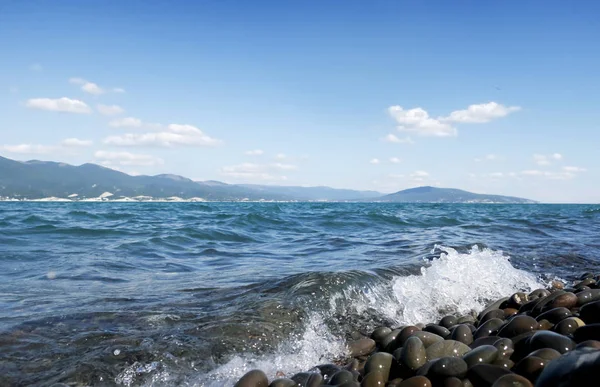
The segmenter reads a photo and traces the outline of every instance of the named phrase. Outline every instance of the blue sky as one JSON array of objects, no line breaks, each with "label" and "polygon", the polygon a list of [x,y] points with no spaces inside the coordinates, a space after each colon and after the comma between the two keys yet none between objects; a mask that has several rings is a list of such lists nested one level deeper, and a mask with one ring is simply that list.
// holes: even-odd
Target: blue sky
[{"label": "blue sky", "polygon": [[599,3],[589,1],[572,4],[560,1],[449,2],[351,1],[204,1],[2,2],[0,6],[0,155],[20,160],[43,159],[79,164],[93,162],[134,174],[175,173],[199,180],[286,185],[322,185],[389,192],[420,185],[462,188],[476,192],[515,195],[550,202],[600,202],[600,127],[600,49]]}]

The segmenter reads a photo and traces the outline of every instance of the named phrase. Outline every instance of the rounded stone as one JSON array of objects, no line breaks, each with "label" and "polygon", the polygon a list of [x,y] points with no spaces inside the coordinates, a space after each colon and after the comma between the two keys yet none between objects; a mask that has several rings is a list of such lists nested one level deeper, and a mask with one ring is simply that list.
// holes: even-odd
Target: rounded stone
[{"label": "rounded stone", "polygon": [[545,319],[541,319],[543,320],[538,321],[538,330],[549,330],[553,328],[555,326],[551,322]]},{"label": "rounded stone", "polygon": [[370,337],[378,343],[379,343],[388,335],[393,331],[389,328],[387,327],[377,327],[372,333]]},{"label": "rounded stone", "polygon": [[588,287],[591,285],[595,285],[596,281],[594,278],[588,278],[581,281],[573,286],[575,289],[579,289],[583,287]]},{"label": "rounded stone", "polygon": [[596,276],[591,272],[585,272],[587,273],[583,273],[579,278],[579,280],[584,280],[588,278],[593,278]]},{"label": "rounded stone", "polygon": [[549,362],[561,356],[561,353],[554,349],[550,348],[541,348],[530,353],[528,356],[533,356],[538,357],[545,360]]},{"label": "rounded stone", "polygon": [[385,351],[391,353],[396,349],[403,346],[407,339],[415,332],[420,331],[419,327],[413,326],[408,326],[401,329],[397,335],[395,339],[388,343],[389,344],[385,347]]},{"label": "rounded stone", "polygon": [[470,346],[473,349],[483,345],[492,345],[496,342],[501,338],[497,336],[485,336],[487,337],[482,337],[475,340],[473,342]]},{"label": "rounded stone", "polygon": [[443,379],[441,386],[444,387],[463,387],[463,383],[462,380],[456,377],[450,377]]},{"label": "rounded stone", "polygon": [[579,343],[590,340],[596,340],[600,341],[600,322],[595,324],[591,324],[580,327],[573,333],[573,337],[576,342]]},{"label": "rounded stone", "polygon": [[397,336],[401,333],[401,329],[396,329],[394,330],[393,330],[381,340],[380,344],[379,342],[381,348],[384,348],[386,351],[390,345],[391,344],[396,341]]},{"label": "rounded stone", "polygon": [[548,331],[537,331],[529,340],[529,346],[531,350],[535,350],[543,348],[550,348],[554,349],[560,353],[563,354],[574,349],[576,345],[576,343],[568,337],[554,332]]},{"label": "rounded stone", "polygon": [[380,372],[384,377],[384,381],[388,380],[391,368],[392,363],[394,359],[392,355],[388,353],[383,352],[379,352],[370,356],[367,361],[364,368],[365,375],[375,372]]},{"label": "rounded stone", "polygon": [[513,374],[510,370],[500,366],[487,364],[480,364],[470,368],[467,374],[468,379],[470,380],[474,387],[489,387],[497,380],[501,377],[508,374]]},{"label": "rounded stone", "polygon": [[519,313],[524,313],[532,311],[543,299],[544,298],[534,298],[529,301],[521,306],[519,309]]},{"label": "rounded stone", "polygon": [[525,293],[521,292],[517,292],[512,295],[508,301],[509,306],[514,308],[518,308],[524,304],[529,301],[529,296]]},{"label": "rounded stone", "polygon": [[536,320],[530,316],[518,315],[513,318],[498,331],[498,336],[511,338],[524,333],[532,331],[538,329],[539,326]]},{"label": "rounded stone", "polygon": [[252,370],[248,372],[238,380],[234,387],[268,387],[269,385],[268,379],[266,375],[263,371],[259,370]]},{"label": "rounded stone", "polygon": [[508,369],[512,369],[515,363],[509,358],[499,358],[490,364],[502,367]]},{"label": "rounded stone", "polygon": [[563,320],[568,317],[573,316],[570,310],[564,307],[559,307],[557,308],[551,309],[539,315],[536,319],[536,321],[547,320],[553,324],[555,324]]},{"label": "rounded stone", "polygon": [[365,375],[361,382],[361,387],[384,387],[386,383],[388,378],[381,372],[377,371],[372,371],[374,372],[370,372]]},{"label": "rounded stone", "polygon": [[286,378],[280,378],[272,381],[269,385],[269,387],[297,387],[298,384],[294,381],[290,379]]},{"label": "rounded stone", "polygon": [[401,378],[396,378],[392,380],[391,380],[386,383],[386,387],[397,387],[402,383],[403,379]]},{"label": "rounded stone", "polygon": [[463,378],[466,374],[468,369],[467,364],[462,358],[454,357],[442,357],[435,361],[432,365],[429,370],[427,376],[432,380],[437,379],[435,380],[443,379],[448,377],[452,377]]},{"label": "rounded stone", "polygon": [[422,341],[418,338],[413,336],[408,339],[400,351],[400,355],[398,359],[401,364],[413,371],[415,371],[424,365],[427,361],[426,350],[424,346]]},{"label": "rounded stone", "polygon": [[481,320],[482,317],[489,311],[495,309],[499,309],[502,304],[509,300],[509,297],[504,297],[486,306],[486,308],[479,313],[477,317],[477,320]]},{"label": "rounded stone", "polygon": [[519,313],[518,309],[512,308],[506,308],[503,310],[504,314],[504,319],[511,317]]},{"label": "rounded stone", "polygon": [[495,381],[492,387],[533,387],[533,384],[526,378],[520,375],[516,374],[508,374],[501,377]]},{"label": "rounded stone", "polygon": [[591,289],[589,290],[585,290],[580,292],[576,294],[578,300],[577,305],[581,307],[582,306],[588,303],[600,300],[600,289]]},{"label": "rounded stone", "polygon": [[570,335],[574,333],[580,326],[577,318],[570,317],[561,321],[554,326],[553,330],[557,333],[563,335]]},{"label": "rounded stone", "polygon": [[301,372],[291,377],[291,379],[301,386],[306,387],[316,387],[322,384],[323,376],[319,373],[313,372]]},{"label": "rounded stone", "polygon": [[445,339],[438,335],[434,334],[430,332],[421,331],[417,331],[412,334],[413,337],[416,337],[420,339],[423,343],[425,347],[426,348],[427,348],[432,345],[439,342],[444,341],[444,340]]},{"label": "rounded stone", "polygon": [[537,380],[536,387],[556,387],[587,386],[592,381],[597,380],[600,367],[600,351],[592,348],[582,348],[568,353],[549,363],[545,368]]},{"label": "rounded stone", "polygon": [[576,306],[578,301],[577,297],[574,293],[570,292],[566,292],[558,296],[546,304],[545,309],[550,310],[559,307],[571,308]]},{"label": "rounded stone", "polygon": [[440,320],[439,325],[446,328],[449,328],[457,324],[457,318],[454,316],[449,315],[444,317]]},{"label": "rounded stone", "polygon": [[357,340],[348,344],[348,352],[351,357],[355,357],[367,355],[371,353],[375,350],[376,346],[375,340],[368,338]]},{"label": "rounded stone", "polygon": [[424,331],[433,333],[445,338],[449,335],[450,335],[450,331],[446,328],[436,324],[429,324],[422,330]]},{"label": "rounded stone", "polygon": [[600,301],[593,301],[595,302],[590,302],[582,306],[579,312],[580,316],[579,317],[587,324],[591,324],[600,323]]},{"label": "rounded stone", "polygon": [[432,345],[426,349],[427,358],[431,360],[438,358],[445,357],[461,357],[472,349],[463,343],[457,341],[451,340],[445,340],[440,342],[439,342]]},{"label": "rounded stone", "polygon": [[467,345],[470,345],[473,341],[473,335],[470,328],[466,325],[463,324],[455,326],[455,327],[451,335],[451,339],[457,341],[461,342]]},{"label": "rounded stone", "polygon": [[575,349],[588,348],[600,349],[600,341],[594,340],[589,340],[582,342],[577,345]]},{"label": "rounded stone", "polygon": [[484,345],[476,348],[465,354],[463,358],[469,368],[470,368],[478,364],[490,364],[496,360],[498,356],[498,350],[495,346],[489,345]]},{"label": "rounded stone", "polygon": [[513,367],[512,371],[526,378],[535,384],[535,380],[536,381],[546,365],[547,361],[541,358],[534,356],[527,356],[520,361]]},{"label": "rounded stone", "polygon": [[329,385],[337,385],[348,382],[354,382],[354,375],[349,371],[345,370],[341,370],[332,375],[331,379],[329,379]]},{"label": "rounded stone", "polygon": [[403,381],[397,386],[400,387],[432,387],[432,383],[431,382],[427,377],[423,376],[414,376]]},{"label": "rounded stone", "polygon": [[468,323],[472,324],[475,323],[475,319],[473,316],[469,315],[465,315],[460,317],[459,317],[457,321],[457,324],[463,324]]},{"label": "rounded stone", "polygon": [[504,353],[514,350],[514,344],[511,339],[505,338],[500,338],[494,342],[493,346],[498,349],[499,353],[499,356],[505,356]]},{"label": "rounded stone", "polygon": [[[322,364],[315,367],[313,368],[316,370],[322,375],[325,381],[329,380],[334,374],[341,370],[340,366],[333,364]],[[309,372],[314,372],[313,370],[309,370]]]},{"label": "rounded stone", "polygon": [[548,290],[544,289],[537,289],[533,291],[528,295],[529,300],[542,298],[546,297],[551,294],[550,293]]},{"label": "rounded stone", "polygon": [[479,322],[480,325],[491,319],[495,318],[500,319],[504,319],[505,317],[504,310],[500,309],[493,309],[489,311],[484,315],[483,315]]},{"label": "rounded stone", "polygon": [[475,340],[483,337],[490,336],[494,332],[498,330],[504,323],[504,321],[500,319],[494,318],[487,321],[478,328],[473,336]]}]

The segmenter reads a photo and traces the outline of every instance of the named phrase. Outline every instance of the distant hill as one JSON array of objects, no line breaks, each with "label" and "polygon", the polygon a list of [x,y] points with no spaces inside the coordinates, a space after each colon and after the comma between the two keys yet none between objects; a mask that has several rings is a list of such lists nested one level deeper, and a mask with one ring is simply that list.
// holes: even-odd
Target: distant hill
[{"label": "distant hill", "polygon": [[94,164],[85,164],[78,166],[55,162],[34,160],[23,162],[0,157],[0,197],[35,199],[50,197],[68,198],[76,194],[78,198],[95,198],[108,191],[114,195],[110,198],[145,196],[157,198],[178,197],[185,199],[197,197],[209,200],[319,200],[338,201],[363,199],[369,197],[380,197],[382,193],[335,189],[326,187],[287,187],[252,185],[233,185],[216,181],[196,182],[181,176],[170,174],[164,174],[153,176],[133,176]]},{"label": "distant hill", "polygon": [[380,197],[375,201],[382,202],[425,203],[535,203],[535,201],[521,198],[497,195],[478,194],[458,189],[440,188],[426,186],[403,190],[398,192]]}]

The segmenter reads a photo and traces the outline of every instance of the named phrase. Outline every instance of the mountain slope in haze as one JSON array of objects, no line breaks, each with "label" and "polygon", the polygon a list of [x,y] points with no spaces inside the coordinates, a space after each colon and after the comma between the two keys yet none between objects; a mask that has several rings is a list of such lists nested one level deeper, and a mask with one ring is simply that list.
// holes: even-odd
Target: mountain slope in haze
[{"label": "mountain slope in haze", "polygon": [[[199,182],[177,175],[167,174],[152,176],[133,176],[94,164],[85,164],[78,166],[55,162],[34,160],[22,162],[0,157],[0,196],[5,197],[36,199],[48,197],[65,198],[75,193],[81,198],[91,198],[100,196],[105,192],[111,192],[115,198],[122,196],[132,197],[141,196],[150,196],[155,198],[180,197],[184,199],[198,197],[210,200],[308,200],[354,200],[364,198],[365,194],[359,191],[341,190],[325,187],[289,187],[275,187],[271,190],[269,186],[235,185],[215,181]],[[381,196],[380,192],[371,194],[377,197]]]},{"label": "mountain slope in haze", "polygon": [[515,197],[496,195],[478,194],[458,189],[429,187],[431,186],[424,186],[401,191],[380,197],[375,201],[382,202],[426,203],[471,203],[475,202],[482,203],[537,203],[531,200]]}]

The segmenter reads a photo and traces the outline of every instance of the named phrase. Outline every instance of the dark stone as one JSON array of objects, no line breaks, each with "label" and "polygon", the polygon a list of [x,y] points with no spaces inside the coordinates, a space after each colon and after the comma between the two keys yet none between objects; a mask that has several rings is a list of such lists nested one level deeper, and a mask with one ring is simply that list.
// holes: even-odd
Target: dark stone
[{"label": "dark stone", "polygon": [[345,370],[341,370],[332,375],[332,376],[329,380],[328,384],[331,385],[338,385],[347,382],[354,382],[354,375],[349,371]]},{"label": "dark stone", "polygon": [[572,315],[571,311],[564,307],[559,307],[557,308],[551,309],[539,315],[536,319],[536,321],[547,320],[553,324],[557,323]]},{"label": "dark stone", "polygon": [[500,377],[491,387],[533,387],[533,384],[526,378],[520,375],[514,374],[511,374]]},{"label": "dark stone", "polygon": [[504,314],[504,319],[511,317],[517,314],[518,314],[519,310],[514,308],[506,308],[503,310]]},{"label": "dark stone", "polygon": [[575,349],[588,348],[600,349],[600,341],[594,340],[589,340],[582,342],[577,345]]},{"label": "dark stone", "polygon": [[498,355],[498,349],[491,345],[484,345],[476,348],[465,354],[463,358],[469,368],[470,368],[478,364],[489,364],[493,362],[497,359]]},{"label": "dark stone", "polygon": [[376,347],[376,343],[374,339],[367,338],[354,341],[348,344],[348,348],[350,356],[353,357],[368,355],[374,351]]},{"label": "dark stone", "polygon": [[531,311],[532,315],[536,316],[538,315],[545,310],[550,309],[552,308],[547,308],[547,304],[548,306],[553,300],[562,295],[566,293],[564,290],[556,290],[547,296],[541,299],[535,306]]},{"label": "dark stone", "polygon": [[468,346],[460,342],[452,340],[445,340],[440,342],[439,342],[432,345],[426,349],[427,358],[431,360],[442,357],[462,357],[463,355],[471,350]]},{"label": "dark stone", "polygon": [[515,363],[509,358],[499,358],[490,364],[495,365],[508,369],[512,369]]},{"label": "dark stone", "polygon": [[429,370],[427,375],[430,380],[440,380],[448,377],[452,377],[463,378],[466,374],[468,369],[467,364],[462,358],[454,357],[442,357],[435,361],[432,365]]},{"label": "dark stone", "polygon": [[500,338],[493,343],[493,346],[498,349],[499,353],[498,354],[499,357],[504,357],[508,356],[506,354],[510,352],[511,355],[514,348],[514,344],[511,339],[505,338]]},{"label": "dark stone", "polygon": [[272,381],[269,385],[269,387],[297,387],[298,384],[294,381],[290,379],[286,378],[280,378]]},{"label": "dark stone", "polygon": [[475,323],[475,319],[473,316],[469,315],[465,315],[460,317],[459,317],[457,321],[457,324],[463,324],[468,323],[472,324]]},{"label": "dark stone", "polygon": [[590,272],[587,272],[583,274],[579,277],[580,280],[584,280],[590,278],[594,278],[595,276],[594,274]]},{"label": "dark stone", "polygon": [[437,359],[435,360],[431,360],[427,362],[421,368],[420,367],[416,373],[417,376],[423,376],[427,375],[428,372],[431,367],[435,362]]},{"label": "dark stone", "polygon": [[584,348],[572,351],[549,363],[545,368],[539,377],[535,387],[560,387],[583,386],[594,385],[589,382],[596,384],[598,377],[598,371],[600,368],[600,351],[592,348]]},{"label": "dark stone", "polygon": [[578,299],[574,293],[570,292],[566,292],[560,295],[549,302],[545,305],[544,310],[549,310],[560,307],[571,308],[575,307],[577,305]]},{"label": "dark stone", "polygon": [[397,335],[395,339],[390,342],[385,348],[385,351],[391,353],[396,349],[403,346],[407,339],[415,332],[419,332],[421,331],[418,327],[414,326],[407,326],[402,329]]},{"label": "dark stone", "polygon": [[504,310],[500,309],[493,309],[489,311],[484,315],[483,315],[479,323],[482,324],[491,319],[495,318],[500,319],[504,319],[505,315]]},{"label": "dark stone", "polygon": [[489,387],[493,385],[496,380],[505,375],[512,374],[511,371],[503,367],[495,365],[484,364],[480,364],[470,368],[467,375],[474,387]]},{"label": "dark stone", "polygon": [[595,324],[591,324],[580,327],[573,333],[573,337],[576,342],[579,343],[590,340],[596,340],[600,341],[600,322]]},{"label": "dark stone", "polygon": [[446,328],[449,328],[457,324],[457,318],[454,316],[445,316],[440,320],[439,325]]},{"label": "dark stone", "polygon": [[391,380],[386,383],[386,387],[397,387],[402,383],[403,379],[401,378],[398,378]]},{"label": "dark stone", "polygon": [[585,290],[580,292],[576,294],[578,301],[576,305],[580,307],[588,303],[600,300],[600,289],[591,289],[589,290]]},{"label": "dark stone", "polygon": [[431,382],[427,377],[423,376],[415,376],[402,381],[398,387],[432,387],[432,383]]},{"label": "dark stone", "polygon": [[512,371],[530,380],[534,384],[548,362],[541,358],[534,356],[527,356],[520,361],[513,367]]},{"label": "dark stone", "polygon": [[500,319],[493,318],[487,321],[478,328],[473,336],[475,340],[476,340],[482,337],[490,336],[494,332],[498,330],[505,322]]},{"label": "dark stone", "polygon": [[539,325],[535,319],[529,316],[517,315],[502,327],[498,330],[498,336],[511,338],[526,332],[532,331],[537,329]]},{"label": "dark stone", "polygon": [[448,377],[450,378],[443,379],[441,386],[444,387],[463,387],[463,383],[461,379],[454,377]]},{"label": "dark stone", "polygon": [[553,328],[555,326],[551,322],[545,319],[543,319],[538,322],[538,330],[549,330]]},{"label": "dark stone", "polygon": [[464,343],[462,344],[470,345],[473,341],[473,335],[470,328],[466,325],[461,324],[461,325],[456,325],[451,335],[451,339],[457,341]]},{"label": "dark stone", "polygon": [[561,334],[562,335],[570,335],[574,333],[580,326],[578,321],[576,321],[580,319],[576,318],[570,317],[561,321],[554,326],[553,330],[557,333]]},{"label": "dark stone", "polygon": [[438,335],[444,338],[448,337],[450,335],[450,331],[446,328],[436,324],[429,324],[422,330],[424,331],[433,333]]},{"label": "dark stone", "polygon": [[266,375],[263,371],[257,370],[251,370],[243,376],[239,380],[234,387],[268,387],[269,383]]},{"label": "dark stone", "polygon": [[445,339],[438,335],[434,334],[430,332],[418,331],[417,331],[412,334],[412,336],[417,337],[422,341],[425,347],[426,348],[438,342],[445,341],[443,340]]},{"label": "dark stone", "polygon": [[[397,337],[400,333],[402,329],[395,329],[386,336],[383,339],[380,343],[380,347],[387,351],[390,346],[390,344],[394,345]],[[397,345],[392,349],[389,351],[392,352],[392,350],[399,346]]]},{"label": "dark stone", "polygon": [[576,289],[579,289],[583,287],[588,287],[591,285],[595,285],[596,281],[594,278],[587,278],[574,285],[575,290]]},{"label": "dark stone", "polygon": [[388,381],[392,364],[394,359],[392,355],[388,353],[383,352],[379,352],[374,354],[369,357],[365,365],[364,371],[366,375],[373,372],[380,372],[384,377],[384,381]]},{"label": "dark stone", "polygon": [[323,376],[319,373],[313,372],[302,372],[298,373],[291,377],[292,380],[296,382],[299,386],[306,387],[315,387],[320,386],[323,380]]},{"label": "dark stone", "polygon": [[512,295],[508,301],[508,307],[514,308],[518,309],[519,308],[527,302],[529,301],[529,298],[527,294],[522,292],[517,292]]},{"label": "dark stone", "polygon": [[356,359],[352,359],[349,363],[344,366],[343,369],[350,371],[357,371],[359,368],[359,361]]},{"label": "dark stone", "polygon": [[361,382],[361,387],[384,387],[387,380],[388,379],[382,372],[378,371],[372,371],[374,372],[367,373]]},{"label": "dark stone", "polygon": [[543,299],[544,298],[534,298],[522,305],[519,309],[519,313],[524,313],[532,311]]},{"label": "dark stone", "polygon": [[554,349],[550,348],[541,348],[530,353],[528,356],[533,356],[538,357],[549,362],[561,356],[561,353]]},{"label": "dark stone", "polygon": [[546,297],[551,294],[550,293],[548,290],[544,289],[537,289],[533,291],[528,295],[529,300],[542,298]]},{"label": "dark stone", "polygon": [[495,309],[499,309],[500,305],[509,300],[509,297],[504,297],[490,304],[482,311],[478,314],[477,319],[479,322],[483,316],[488,312],[491,310]]},{"label": "dark stone", "polygon": [[427,361],[426,351],[422,341],[417,337],[413,337],[408,338],[408,339],[400,351],[400,356],[398,359],[401,364],[414,372],[424,365]]},{"label": "dark stone", "polygon": [[379,343],[388,335],[393,331],[390,328],[386,327],[378,327],[373,331],[371,335],[371,339],[375,340],[378,344]]},{"label": "dark stone", "polygon": [[316,371],[320,373],[327,382],[331,377],[334,374],[341,370],[341,367],[334,364],[323,364],[315,367],[314,366],[314,370],[310,370],[309,372],[313,372]]},{"label": "dark stone", "polygon": [[580,317],[586,324],[591,324],[600,323],[600,301],[593,301],[595,302],[590,302],[582,306],[579,311]]},{"label": "dark stone", "polygon": [[487,337],[482,337],[475,340],[474,341],[470,346],[473,349],[483,345],[492,345],[500,339],[500,337],[496,336],[485,336]]}]

